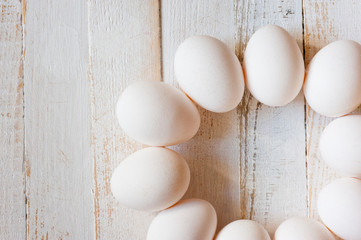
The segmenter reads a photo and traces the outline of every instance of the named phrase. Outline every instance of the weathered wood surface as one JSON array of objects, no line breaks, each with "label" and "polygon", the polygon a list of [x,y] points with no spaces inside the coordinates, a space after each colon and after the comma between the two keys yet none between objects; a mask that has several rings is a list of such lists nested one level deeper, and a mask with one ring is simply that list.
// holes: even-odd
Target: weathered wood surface
[{"label": "weathered wood surface", "polygon": [[[304,30],[305,48],[305,60],[308,64],[312,58],[321,48],[334,41],[341,39],[350,39],[361,43],[361,17],[360,13],[361,7],[361,2],[356,0],[338,1],[326,1],[306,0],[304,3],[304,10],[305,26]],[[318,219],[317,206],[317,200],[318,194],[323,187],[334,179],[340,177],[331,169],[325,165],[320,156],[318,146],[319,140],[323,130],[334,118],[330,118],[319,115],[315,112],[307,105],[306,114],[307,138],[307,159],[308,215],[314,218]],[[354,113],[361,113],[360,106]]]},{"label": "weathered wood surface", "polygon": [[[360,13],[361,3],[355,0],[339,1],[294,0],[274,1],[228,0],[220,2],[215,0],[181,1],[113,1],[69,1],[2,0],[0,4],[1,13],[0,26],[0,149],[0,239],[115,239],[130,240],[145,239],[147,228],[154,215],[126,209],[117,203],[110,193],[110,178],[115,167],[127,156],[143,146],[125,136],[117,123],[114,108],[121,91],[131,83],[138,80],[161,81],[178,86],[173,71],[173,61],[176,48],[187,37],[196,34],[207,34],[223,40],[242,59],[247,42],[255,30],[267,24],[276,24],[285,28],[297,39],[300,49],[304,50],[306,65],[320,48],[335,40],[347,38],[361,42]],[[263,224],[272,235],[280,222],[290,216],[300,215],[318,218],[316,203],[318,193],[325,184],[338,176],[321,161],[318,151],[318,141],[323,129],[333,119],[320,116],[311,110],[304,100],[302,93],[290,104],[284,107],[272,108],[260,104],[246,91],[244,98],[236,110],[223,114],[216,114],[200,109],[203,124],[195,138],[186,143],[172,147],[187,159],[192,173],[191,185],[184,198],[197,197],[208,199],[218,211],[219,229],[231,221],[240,218],[253,219]]]},{"label": "weathered wood surface", "polygon": [[[223,114],[212,113],[203,109],[199,108],[201,115],[201,126],[197,135],[192,140],[172,148],[180,153],[187,159],[190,166],[191,174],[191,182],[187,193],[184,198],[191,198],[195,197],[208,200],[215,208],[218,215],[218,229],[224,226],[228,223],[241,217],[240,210],[240,193],[239,174],[240,154],[239,121],[236,110]],[[175,52],[180,43],[190,36],[198,34],[203,34],[213,36],[224,41],[231,49],[235,49],[234,32],[235,32],[234,15],[235,14],[232,0],[222,1],[208,0],[210,1],[190,1],[186,2],[178,1],[166,1],[162,2],[162,40],[163,80],[168,83],[177,86],[177,82],[174,76],[173,65]]]},{"label": "weathered wood surface", "polygon": [[[302,93],[291,103],[282,107],[269,107],[260,103],[247,91],[238,109],[238,113],[241,120],[241,169],[241,202],[242,218],[252,219],[262,223],[271,235],[283,220],[291,216],[306,216],[307,203],[305,152],[304,100]],[[274,24],[284,27],[297,40],[301,51],[303,47],[302,20],[302,0],[292,0],[279,2],[273,1],[264,2],[241,0],[236,3],[236,15],[237,31],[236,38],[238,42],[237,51],[238,56],[242,58],[245,47],[252,34],[259,28],[268,24]]]},{"label": "weathered wood surface", "polygon": [[85,1],[78,1],[66,0],[62,1],[52,0],[47,1],[27,0],[26,5],[24,45],[26,49],[24,63],[25,147],[26,183],[27,209],[27,239],[92,239],[94,226],[94,210],[92,188],[93,181],[90,138],[90,109],[88,75],[88,60],[87,5]]},{"label": "weathered wood surface", "polygon": [[92,160],[94,167],[93,175],[94,181],[95,239],[108,239],[141,240],[145,239],[148,226],[152,218],[152,214],[135,211],[125,208],[118,204],[112,195],[110,189],[110,179],[114,169],[124,158],[142,147],[142,146],[126,136],[120,128],[115,115],[115,104],[122,91],[131,83],[140,80],[161,81],[159,6],[157,0],[147,1],[136,0],[132,1],[96,1],[90,0],[89,5],[90,66],[91,98],[91,118]]},{"label": "weathered wood surface", "polygon": [[21,2],[15,0],[10,1],[0,1],[0,192],[0,239],[24,239],[26,235],[25,200],[25,175],[23,165],[24,133],[23,110],[23,84],[22,23],[22,19]]}]

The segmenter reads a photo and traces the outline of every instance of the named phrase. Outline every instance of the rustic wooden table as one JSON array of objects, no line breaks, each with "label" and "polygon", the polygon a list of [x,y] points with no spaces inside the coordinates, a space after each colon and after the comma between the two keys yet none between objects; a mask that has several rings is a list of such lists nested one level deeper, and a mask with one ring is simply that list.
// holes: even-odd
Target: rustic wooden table
[{"label": "rustic wooden table", "polygon": [[[126,156],[142,147],[124,135],[115,118],[114,106],[122,90],[136,80],[163,81],[177,86],[173,71],[173,59],[176,48],[186,37],[196,34],[207,34],[223,40],[241,59],[247,42],[254,31],[265,24],[277,24],[287,29],[296,39],[305,56],[306,65],[319,49],[334,40],[347,38],[361,42],[361,1],[353,0],[336,1],[328,0],[270,0],[266,1],[246,0],[149,1],[135,0],[120,1],[112,0],[97,1],[51,0],[0,0],[0,190],[0,239],[109,239],[134,240],[145,239],[147,228],[154,215],[130,210],[119,205],[111,195],[109,181],[113,170]],[[195,138],[186,143],[173,147],[188,160],[192,174],[191,184],[185,198],[197,197],[206,199],[214,205],[218,214],[218,229],[235,219],[244,218],[258,220],[272,233],[281,221],[291,216],[309,216],[317,219],[316,199],[320,189],[337,175],[320,161],[318,143],[321,132],[331,119],[318,115],[308,107],[301,93],[292,103],[284,107],[271,108],[260,104],[247,92],[237,109],[225,114],[216,114],[200,109],[202,117],[201,128]]]}]

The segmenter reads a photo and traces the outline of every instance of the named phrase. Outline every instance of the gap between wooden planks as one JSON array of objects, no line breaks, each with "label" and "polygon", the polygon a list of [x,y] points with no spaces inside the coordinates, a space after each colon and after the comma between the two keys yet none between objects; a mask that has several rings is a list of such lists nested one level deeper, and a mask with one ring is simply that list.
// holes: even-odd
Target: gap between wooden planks
[{"label": "gap between wooden planks", "polygon": [[[298,0],[290,1],[225,1],[221,3],[215,0],[187,2],[175,1],[96,1],[90,0],[87,4],[51,1],[44,3],[28,0],[21,9],[20,2],[11,1],[2,3],[1,38],[4,44],[0,49],[10,53],[9,49],[14,49],[14,54],[0,54],[15,68],[10,72],[0,71],[5,80],[0,89],[10,93],[5,99],[7,105],[0,119],[0,128],[8,133],[0,136],[1,141],[7,143],[14,136],[20,141],[10,142],[10,148],[1,152],[1,164],[5,163],[0,180],[12,185],[18,181],[17,188],[6,187],[0,199],[1,206],[13,206],[5,211],[1,221],[11,231],[0,231],[1,238],[11,236],[24,236],[27,227],[27,239],[54,238],[73,239],[79,237],[102,239],[144,239],[148,225],[154,214],[141,213],[123,208],[110,196],[109,181],[113,170],[122,159],[142,146],[127,138],[118,127],[114,114],[114,105],[122,90],[132,82],[140,79],[161,80],[176,85],[173,75],[173,59],[175,48],[188,36],[195,34],[209,34],[221,39],[236,52],[240,59],[251,34],[258,28],[269,23],[284,26],[297,40],[302,50],[303,38],[306,63],[325,44],[339,38],[361,40],[358,13],[361,3],[357,1],[303,1]],[[272,233],[280,222],[290,215],[308,215],[317,218],[315,200],[321,187],[335,177],[334,172],[324,166],[318,155],[317,146],[320,133],[330,119],[322,117],[305,107],[302,94],[291,105],[281,108],[271,108],[261,105],[246,91],[243,101],[235,111],[221,115],[202,110],[202,126],[197,136],[190,142],[173,147],[188,159],[192,172],[192,183],[186,197],[200,197],[209,200],[218,212],[219,228],[238,218],[249,218],[261,222]],[[25,100],[25,169],[22,162],[23,123],[21,119],[22,93],[14,90],[21,81],[16,71],[22,68],[22,40],[27,50],[24,68]],[[21,14],[26,19],[24,41],[19,30]],[[23,206],[25,197],[22,191],[26,187],[26,215]],[[53,89],[54,79],[62,88]],[[70,125],[79,126],[73,135]],[[7,175],[9,169],[17,174]],[[72,91],[65,86],[72,83]],[[304,150],[307,142],[307,157]],[[64,95],[69,102],[63,102]]]}]

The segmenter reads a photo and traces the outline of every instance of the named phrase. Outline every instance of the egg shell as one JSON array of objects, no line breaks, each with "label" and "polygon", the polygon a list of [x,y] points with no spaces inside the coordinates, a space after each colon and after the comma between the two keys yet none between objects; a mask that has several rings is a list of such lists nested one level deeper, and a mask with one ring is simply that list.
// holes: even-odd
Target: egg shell
[{"label": "egg shell", "polygon": [[333,117],[341,116],[349,113],[358,107],[361,103],[361,45],[354,41],[348,40],[339,40],[328,45],[321,49],[312,59],[307,68],[307,74],[304,86],[304,94],[308,104],[309,104],[312,109],[322,115]]},{"label": "egg shell", "polygon": [[202,107],[213,112],[226,112],[235,108],[240,102],[243,96],[244,90],[244,81],[242,69],[239,61],[235,54],[221,41],[209,36],[194,36],[185,40],[178,48],[175,55],[174,68],[176,78],[183,91],[195,102]]},{"label": "egg shell", "polygon": [[331,232],[323,225],[315,220],[309,218],[301,217],[295,217],[288,219],[281,224],[277,229],[274,236],[274,240],[331,240],[335,240],[335,238]]},{"label": "egg shell", "polygon": [[345,176],[361,178],[361,115],[349,115],[334,120],[326,127],[322,134],[319,147],[323,160],[331,167],[340,173]]},{"label": "egg shell", "polygon": [[269,106],[282,106],[287,104],[295,98],[301,90],[305,73],[303,57],[295,39],[284,29],[278,26],[272,25],[268,25],[256,31],[248,42],[244,56],[243,66],[244,70],[246,85],[253,96],[259,101]]},{"label": "egg shell", "polygon": [[332,231],[341,238],[349,240],[361,240],[361,180],[353,178],[343,178],[334,181],[328,185],[319,193],[318,204],[318,209],[319,215],[324,224]]},{"label": "egg shell", "polygon": [[208,240],[212,240],[216,229],[217,221],[216,213],[212,205],[207,201],[200,199],[189,199],[185,200],[182,200],[172,207],[162,211],[154,218],[149,228],[147,236],[147,240]]},{"label": "egg shell", "polygon": [[182,92],[176,88],[165,83],[154,81],[139,81],[126,88],[120,97],[117,104],[117,116],[121,127],[127,135],[139,142],[151,146],[168,146],[178,144],[186,141],[193,137],[198,131],[200,124],[200,115],[194,103]]},{"label": "egg shell", "polygon": [[156,147],[150,147],[138,151],[132,154],[120,163],[113,173],[111,180],[111,190],[114,196],[120,203],[129,208],[145,211],[155,211],[162,210],[171,206],[181,199],[185,193],[189,185],[190,179],[190,171],[187,163],[181,155],[174,151],[166,148]]},{"label": "egg shell", "polygon": [[215,240],[241,240],[239,239],[246,240],[270,240],[270,237],[268,233],[261,224],[251,220],[238,220],[233,222],[232,222],[224,227],[218,234]]}]

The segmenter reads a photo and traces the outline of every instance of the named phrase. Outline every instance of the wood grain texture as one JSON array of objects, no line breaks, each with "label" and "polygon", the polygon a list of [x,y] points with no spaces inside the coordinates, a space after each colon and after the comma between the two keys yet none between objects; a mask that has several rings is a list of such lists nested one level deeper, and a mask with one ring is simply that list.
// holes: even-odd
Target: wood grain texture
[{"label": "wood grain texture", "polygon": [[139,80],[159,81],[161,77],[159,15],[159,5],[157,0],[145,1],[138,0],[132,1],[115,1],[111,0],[103,1],[89,0],[89,25],[91,70],[90,74],[91,88],[91,136],[93,148],[94,176],[95,234],[96,239],[142,240],[146,238],[146,233],[153,214],[140,212],[125,208],[115,201],[110,189],[110,181],[113,171],[120,162],[129,155],[142,147],[134,141],[127,137],[120,128],[115,115],[115,105],[122,91],[130,84]]},{"label": "wood grain texture", "polygon": [[[338,1],[328,1],[304,0],[304,7],[305,29],[305,57],[306,63],[309,63],[313,56],[323,47],[336,40],[343,39],[351,39],[361,43],[361,17],[360,12],[361,6],[361,2],[356,0]],[[317,202],[318,194],[325,185],[329,183],[334,179],[339,177],[334,170],[328,168],[322,160],[319,153],[318,144],[323,130],[334,118],[325,117],[320,115],[315,112],[307,105],[306,117],[307,129],[307,165],[308,187],[308,215],[317,219],[319,218],[317,211]],[[361,113],[360,107],[353,113]]]},{"label": "wood grain texture", "polygon": [[68,0],[60,1],[54,0],[44,1],[28,0],[26,4],[26,12],[25,43],[26,49],[24,70],[25,118],[25,149],[26,169],[27,221],[27,239],[92,239],[94,234],[92,230],[94,222],[92,192],[92,162],[90,158],[90,114],[88,76],[88,59],[87,10],[86,2]]},{"label": "wood grain texture", "polygon": [[[282,221],[291,216],[305,216],[307,212],[306,172],[304,110],[304,101],[301,93],[291,104],[281,107],[269,107],[262,104],[252,97],[250,93],[247,91],[238,109],[238,113],[241,121],[240,125],[241,131],[241,206],[242,218],[254,219],[264,225],[271,235]],[[241,60],[246,44],[255,30],[268,24],[274,24],[284,27],[297,41],[301,50],[303,37],[302,30],[302,0],[276,1],[258,1],[238,0],[236,4],[236,18],[237,30],[236,34],[237,46],[236,51]]]},{"label": "wood grain texture", "polygon": [[[184,198],[201,198],[209,201],[215,207],[218,217],[218,230],[232,221],[240,218],[239,177],[240,144],[239,133],[239,122],[236,109],[228,113],[220,114],[212,113],[203,109],[199,108],[201,115],[201,126],[198,133],[194,138],[187,142],[174,147],[173,148],[184,156],[187,160],[190,166],[191,174],[191,181],[189,189]],[[233,50],[235,49],[234,35],[235,31],[234,18],[234,3],[230,0],[220,2],[213,0],[206,1],[162,1],[162,37],[163,71],[164,81],[173,85],[178,85],[174,76],[174,72],[173,65],[175,52],[180,43],[190,36],[203,34],[215,37],[223,41]]]},{"label": "wood grain texture", "polygon": [[[326,44],[339,39],[351,39],[361,42],[361,2],[356,0],[279,0],[275,1],[227,0],[166,1],[150,0],[119,1],[105,0],[72,1],[0,0],[0,239],[103,239],[144,240],[153,214],[130,210],[117,203],[110,192],[110,178],[115,167],[126,157],[143,146],[128,138],[119,127],[115,115],[115,104],[121,92],[130,84],[138,80],[163,81],[178,87],[174,74],[173,65],[175,50],[184,39],[194,34],[207,34],[224,41],[242,59],[246,44],[255,30],[267,24],[276,24],[284,27],[296,38],[301,49],[304,44],[306,64]],[[319,155],[318,144],[322,130],[333,119],[321,116],[305,105],[302,93],[290,104],[284,107],[271,108],[259,103],[247,90],[238,109],[225,114],[217,114],[201,109],[202,125],[197,135],[188,142],[172,147],[186,158],[191,168],[191,185],[184,198],[198,197],[208,200],[215,206],[218,216],[218,230],[228,223],[239,218],[253,219],[264,225],[271,234],[281,221],[291,216],[310,216],[318,220],[316,201],[322,187],[339,176],[325,165]],[[304,22],[304,39],[302,25],[302,10]],[[355,113],[361,113],[360,107]]]},{"label": "wood grain texture", "polygon": [[0,239],[26,239],[25,198],[25,172],[23,166],[24,121],[23,114],[23,70],[22,47],[22,32],[21,9],[21,2],[15,0],[10,1],[0,1],[0,192]]}]

